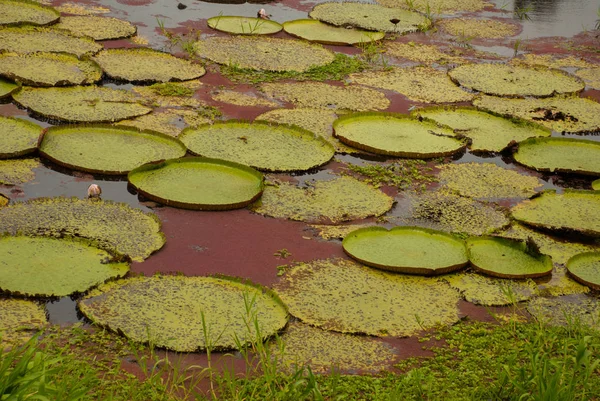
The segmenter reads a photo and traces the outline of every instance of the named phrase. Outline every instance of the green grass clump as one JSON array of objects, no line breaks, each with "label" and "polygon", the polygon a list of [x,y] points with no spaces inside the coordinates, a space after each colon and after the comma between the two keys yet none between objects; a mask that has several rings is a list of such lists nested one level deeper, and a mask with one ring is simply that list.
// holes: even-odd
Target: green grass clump
[{"label": "green grass clump", "polygon": [[347,167],[350,171],[364,177],[364,180],[377,188],[383,185],[392,186],[396,187],[401,190],[412,188],[419,190],[425,190],[428,183],[437,182],[437,177],[431,173],[433,169],[427,166],[427,162],[422,160],[412,159],[407,160],[401,160],[385,165],[369,165],[361,166],[348,163]]}]

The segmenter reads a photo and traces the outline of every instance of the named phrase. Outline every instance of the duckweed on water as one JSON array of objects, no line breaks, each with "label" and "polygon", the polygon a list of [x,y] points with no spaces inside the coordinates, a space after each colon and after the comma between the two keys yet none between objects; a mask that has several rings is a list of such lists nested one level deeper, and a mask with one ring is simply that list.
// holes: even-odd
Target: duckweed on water
[{"label": "duckweed on water", "polygon": [[520,30],[519,26],[506,19],[506,22],[496,19],[457,18],[445,19],[441,20],[440,24],[445,31],[450,34],[456,36],[460,36],[489,39],[496,39],[508,37],[518,34]]},{"label": "duckweed on water", "polygon": [[574,294],[551,298],[538,297],[528,303],[527,307],[527,311],[532,314],[535,318],[550,325],[559,326],[567,326],[569,322],[578,321],[582,324],[598,329],[600,326],[600,304],[597,298],[583,294]]},{"label": "duckweed on water", "polygon": [[407,159],[405,160],[398,160],[388,164],[378,165],[360,165],[348,164],[347,167],[350,171],[364,177],[364,181],[378,188],[383,185],[393,186],[401,190],[409,189],[418,190],[424,190],[427,184],[437,182],[438,178],[431,173],[433,169],[427,165],[427,161],[416,159]]},{"label": "duckweed on water", "polygon": [[277,107],[280,105],[276,102],[255,96],[256,95],[242,93],[234,91],[218,91],[216,94],[212,95],[213,100],[220,102],[231,104],[239,106],[254,107]]},{"label": "duckweed on water", "polygon": [[462,11],[475,12],[491,6],[493,5],[483,0],[409,0],[376,0],[377,3],[386,7],[397,8],[407,8],[413,10],[417,10],[424,13],[451,14]]},{"label": "duckweed on water", "polygon": [[520,280],[510,280],[484,276],[485,275],[470,273],[457,273],[443,276],[442,279],[449,283],[451,287],[457,289],[465,299],[467,301],[478,305],[489,306],[497,306],[510,305],[514,303],[529,300],[539,292],[536,284],[532,279]]},{"label": "duckweed on water", "polygon": [[533,66],[538,65],[542,65],[551,68],[577,67],[580,68],[590,68],[595,65],[584,60],[584,59],[573,56],[562,57],[558,57],[554,55],[546,54],[527,53],[511,60],[511,64],[525,64]]},{"label": "duckweed on water", "polygon": [[32,301],[12,298],[8,299],[0,298],[0,351],[1,353],[6,345],[20,344],[28,340],[34,332],[43,328],[47,323],[46,313],[43,306]]},{"label": "duckweed on water", "polygon": [[397,58],[404,59],[430,65],[434,63],[439,64],[463,64],[469,62],[461,57],[455,56],[445,53],[437,46],[433,45],[429,45],[411,42],[405,43],[393,42],[389,41],[385,46],[387,55]]},{"label": "duckweed on water", "polygon": [[65,52],[74,54],[80,57],[84,55],[90,55],[96,53],[104,47],[97,43],[90,37],[77,37],[72,35],[67,31],[54,28],[24,26],[22,27],[4,28],[0,30],[0,50],[5,50],[10,52],[25,53],[31,53],[40,51],[51,52]]},{"label": "duckweed on water", "polygon": [[31,181],[35,178],[35,172],[32,170],[41,166],[39,159],[13,159],[9,160],[0,160],[0,185],[16,185]]},{"label": "duckweed on water", "polygon": [[55,27],[67,30],[77,35],[83,35],[91,37],[95,40],[99,41],[104,40],[111,40],[131,37],[136,34],[137,29],[136,26],[127,21],[111,17],[89,16],[62,16],[59,23]]}]

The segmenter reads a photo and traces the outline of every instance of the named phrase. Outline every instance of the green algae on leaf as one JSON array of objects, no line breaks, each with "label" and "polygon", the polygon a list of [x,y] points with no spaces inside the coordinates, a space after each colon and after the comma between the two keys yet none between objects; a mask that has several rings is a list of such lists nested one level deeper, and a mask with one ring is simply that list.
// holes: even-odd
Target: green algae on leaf
[{"label": "green algae on leaf", "polygon": [[203,125],[195,128],[186,128],[179,137],[191,152],[198,155],[241,163],[260,170],[271,171],[304,171],[327,163],[334,156],[334,150],[331,144],[320,137],[299,127],[275,124],[260,121],[251,123],[242,121],[229,120],[229,121]]},{"label": "green algae on leaf", "polygon": [[217,277],[152,276],[132,278],[106,284],[93,291],[78,303],[80,310],[93,322],[116,331],[137,342],[150,342],[154,345],[181,352],[192,352],[209,348],[219,350],[236,349],[238,344],[245,345],[248,341],[268,338],[283,328],[287,322],[287,312],[285,306],[272,294],[255,285],[231,278]]},{"label": "green algae on leaf", "polygon": [[4,98],[9,96],[20,87],[17,83],[0,78],[0,99]]},{"label": "green algae on leaf", "polygon": [[451,79],[464,87],[495,96],[509,96],[522,97],[526,96],[545,97],[557,94],[571,94],[580,92],[585,86],[581,79],[559,70],[550,69],[543,67],[524,67],[493,63],[468,64],[457,67],[447,72]]},{"label": "green algae on leaf", "polygon": [[497,39],[514,36],[520,32],[519,26],[511,22],[505,22],[495,19],[461,18],[453,18],[451,19],[442,19],[439,24],[447,33],[456,36],[490,39]]},{"label": "green algae on leaf", "polygon": [[19,202],[0,209],[0,232],[7,232],[13,235],[20,233],[26,235],[70,236],[88,238],[99,244],[103,248],[112,249],[121,254],[126,254],[133,260],[138,262],[142,261],[164,245],[166,239],[160,230],[161,225],[160,221],[154,214],[146,213],[122,203],[116,203],[109,201],[93,201],[59,197],[35,199],[25,202]]},{"label": "green algae on leaf", "polygon": [[134,93],[142,97],[141,102],[147,106],[156,107],[179,107],[177,108],[187,107],[197,109],[201,109],[207,106],[205,102],[192,96],[203,84],[198,80],[189,80],[191,81],[158,83],[148,86],[135,86],[131,89]]},{"label": "green algae on leaf", "polygon": [[207,23],[210,28],[220,31],[233,34],[256,35],[275,34],[283,29],[282,25],[274,21],[254,17],[232,16],[226,16],[220,15],[208,19]]},{"label": "green algae on leaf", "polygon": [[538,297],[529,302],[526,310],[539,321],[543,323],[558,326],[566,326],[576,321],[580,323],[597,329],[600,328],[600,305],[598,299],[584,294],[575,294],[551,298]]},{"label": "green algae on leaf", "polygon": [[8,26],[25,24],[36,25],[47,25],[52,24],[58,21],[60,17],[60,13],[55,9],[49,6],[43,5],[38,2],[26,0],[0,0],[0,26]]},{"label": "green algae on leaf", "polygon": [[383,89],[390,90],[400,93],[412,100],[421,102],[432,103],[461,102],[466,102],[471,101],[475,95],[461,89],[452,82],[446,73],[430,67],[422,66],[408,68],[393,68],[383,71],[374,71],[352,74],[348,77],[351,82]]},{"label": "green algae on leaf", "polygon": [[280,105],[276,102],[258,97],[252,94],[248,94],[235,91],[218,91],[216,94],[212,95],[213,100],[220,102],[241,106],[264,107],[276,107]]},{"label": "green algae on leaf", "polygon": [[16,185],[31,181],[35,178],[35,172],[32,170],[41,166],[39,159],[12,159],[8,160],[0,160],[0,185]]},{"label": "green algae on leaf", "polygon": [[514,302],[519,302],[529,300],[539,292],[536,284],[532,279],[518,280],[509,280],[490,277],[478,274],[468,273],[457,273],[444,276],[443,279],[449,283],[451,287],[457,289],[466,300],[477,305],[490,306],[499,306],[510,305]]},{"label": "green algae on leaf", "polygon": [[595,141],[572,138],[562,138],[552,137],[550,138],[531,138],[519,143],[517,152],[513,156],[517,162],[538,171],[558,172],[575,173],[596,176],[600,176],[600,143]]},{"label": "green algae on leaf", "polygon": [[123,125],[135,127],[141,130],[149,130],[163,133],[173,137],[178,137],[182,131],[187,126],[197,126],[203,124],[211,123],[211,120],[202,116],[196,111],[185,109],[165,109],[160,111],[156,111],[130,120],[123,120],[118,122],[117,125]]},{"label": "green algae on leaf", "polygon": [[37,144],[39,137],[42,132],[42,127],[26,120],[9,117],[0,116],[0,159],[22,156],[34,152],[37,148]]},{"label": "green algae on leaf", "polygon": [[244,36],[233,36],[229,37],[210,37],[196,42],[194,47],[197,54],[219,64],[234,66],[238,68],[248,68],[257,70],[278,71],[287,71],[304,72],[315,66],[323,66],[334,61],[334,53],[321,46],[298,40]]},{"label": "green algae on leaf", "polygon": [[377,336],[390,336],[397,337],[414,335],[420,331],[443,324],[453,324],[459,320],[457,304],[459,300],[459,293],[438,279],[402,275],[376,270],[342,258],[334,260],[320,260],[300,264],[288,269],[274,288],[277,293],[287,305],[290,313],[304,322],[324,329],[346,333],[359,333]]},{"label": "green algae on leaf", "polygon": [[38,114],[51,119],[72,122],[112,122],[143,115],[150,113],[152,109],[137,103],[138,99],[135,95],[124,90],[113,89],[108,87],[88,86],[77,86],[62,88],[36,88],[24,87],[13,95],[14,100],[20,105],[29,109]]},{"label": "green algae on leaf", "polygon": [[43,328],[48,323],[44,306],[32,301],[12,298],[0,298],[0,353],[7,346],[18,345],[28,340],[33,333]]},{"label": "green algae on leaf", "polygon": [[[365,29],[365,30],[386,32],[402,34],[417,31],[426,30],[431,26],[432,22],[426,17],[416,12],[393,8],[382,7],[381,5],[353,2],[327,2],[315,5],[308,15],[314,19],[336,26],[348,26]],[[397,21],[396,23],[391,22],[392,20]]]},{"label": "green algae on leaf", "polygon": [[357,224],[335,225],[330,225],[312,224],[308,226],[312,229],[316,230],[316,234],[320,237],[325,240],[338,239],[342,240],[350,233],[358,229],[368,227],[373,225],[369,224]]},{"label": "green algae on leaf", "polygon": [[128,175],[128,182],[147,198],[166,205],[188,209],[199,210],[225,210],[241,208],[246,206],[256,200],[261,195],[263,188],[263,175],[257,171],[241,164],[216,159],[200,158],[184,158],[168,160],[160,163],[146,164],[131,171]]},{"label": "green algae on leaf", "polygon": [[528,53],[522,55],[517,58],[513,58],[510,62],[513,64],[523,64],[535,66],[536,65],[542,65],[550,68],[554,68],[558,69],[567,67],[586,68],[590,68],[594,66],[594,64],[592,64],[579,57],[571,56],[571,55],[564,57],[557,57],[552,54],[544,54]]},{"label": "green algae on leaf", "polygon": [[466,145],[454,137],[455,133],[451,129],[441,126],[430,120],[424,120],[402,114],[380,113],[358,113],[342,116],[333,123],[334,135],[344,143],[350,146],[379,154],[408,158],[431,158],[451,155],[462,151]]},{"label": "green algae on leaf", "polygon": [[83,292],[111,278],[124,276],[129,270],[129,264],[114,261],[112,255],[106,251],[96,248],[94,243],[87,240],[77,239],[66,237],[62,238],[14,236],[0,236],[0,289],[12,293],[30,296],[67,296],[76,292]]},{"label": "green algae on leaf", "polygon": [[600,67],[596,67],[594,68],[588,68],[577,70],[575,73],[575,75],[584,80],[586,84],[589,88],[596,89],[600,89]]},{"label": "green algae on leaf", "polygon": [[376,0],[377,3],[383,6],[393,8],[406,8],[426,13],[432,11],[439,14],[453,14],[456,12],[464,12],[462,11],[475,12],[494,5],[483,0],[413,0],[409,1],[403,0]]},{"label": "green algae on leaf", "polygon": [[349,45],[364,44],[383,39],[386,33],[382,32],[374,32],[357,29],[348,29],[348,27],[340,27],[329,25],[313,19],[301,19],[299,20],[288,21],[283,24],[284,31],[293,36],[313,42],[332,45]]},{"label": "green algae on leaf", "polygon": [[382,227],[370,227],[359,229],[348,234],[342,242],[345,253],[364,264],[387,270],[403,273],[425,275],[438,275],[458,270],[468,263],[467,252],[463,241],[445,232],[416,227],[399,226],[388,230]]},{"label": "green algae on leaf", "polygon": [[185,146],[175,138],[161,133],[149,131],[140,131],[134,128],[123,126],[119,127],[100,125],[83,125],[79,126],[58,126],[49,128],[42,138],[39,149],[42,156],[66,167],[88,172],[115,175],[121,175],[126,174],[131,170],[146,163],[166,159],[176,158],[184,156],[186,152]]},{"label": "green algae on leaf", "polygon": [[140,82],[161,82],[190,80],[198,78],[202,76],[206,73],[205,69],[199,64],[192,63],[188,60],[176,57],[168,53],[158,51],[148,48],[115,48],[104,50],[97,54],[94,59],[109,77],[120,80]]},{"label": "green algae on leaf", "polygon": [[514,118],[508,118],[489,112],[471,107],[465,106],[461,107],[432,107],[414,110],[412,114],[428,118],[450,127],[460,134],[472,139],[469,147],[472,151],[485,152],[500,152],[515,142],[520,142],[531,137],[546,137],[551,135],[551,131],[543,126],[520,119]]},{"label": "green algae on leaf", "polygon": [[588,252],[584,253],[578,254],[569,259],[566,266],[570,275],[577,281],[595,290],[600,290],[600,252]]},{"label": "green algae on leaf", "polygon": [[25,85],[46,87],[51,86],[63,86],[91,84],[100,80],[102,76],[102,70],[96,63],[88,59],[79,59],[77,56],[66,53],[57,53],[41,52],[25,54],[13,53],[8,52],[6,53],[0,53],[0,75],[11,80],[21,83]]},{"label": "green algae on leaf", "polygon": [[386,212],[392,207],[394,199],[369,185],[350,177],[341,177],[328,181],[317,181],[313,183],[309,183],[307,188],[300,188],[292,184],[282,183],[275,185],[267,185],[260,200],[251,207],[255,212],[269,216],[313,223],[327,223],[331,224],[374,216],[379,216]]},{"label": "green algae on leaf", "polygon": [[111,17],[89,16],[62,16],[59,23],[55,27],[67,30],[78,36],[88,36],[98,41],[116,39],[127,38],[135,35],[137,30],[136,26],[127,21]]},{"label": "green algae on leaf", "polygon": [[54,28],[24,26],[22,27],[12,27],[0,29],[0,50],[19,53],[32,53],[40,51],[47,52],[64,52],[73,54],[79,57],[94,54],[101,50],[103,46],[97,43],[91,37],[77,37],[72,35],[67,31]]},{"label": "green algae on leaf", "polygon": [[427,184],[438,181],[437,177],[432,173],[433,169],[425,160],[413,159],[398,159],[380,164],[368,164],[356,165],[349,162],[346,167],[349,171],[348,175],[354,176],[378,188],[385,185],[395,187],[400,190],[412,189],[418,191],[423,191],[427,188]]}]

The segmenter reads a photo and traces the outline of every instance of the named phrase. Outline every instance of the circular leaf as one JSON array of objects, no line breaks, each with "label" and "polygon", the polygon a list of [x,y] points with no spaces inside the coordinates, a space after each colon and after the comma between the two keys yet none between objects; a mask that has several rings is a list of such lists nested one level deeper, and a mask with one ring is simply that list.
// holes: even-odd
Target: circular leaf
[{"label": "circular leaf", "polygon": [[600,290],[600,252],[587,252],[585,253],[577,254],[568,260],[566,265],[569,273],[575,280],[595,290]]},{"label": "circular leaf", "polygon": [[54,28],[49,28],[24,26],[22,27],[16,27],[0,29],[0,50],[4,50],[19,53],[31,53],[40,51],[47,52],[64,52],[73,54],[79,57],[96,53],[104,47],[97,43],[90,37],[77,37],[72,35],[67,31]]},{"label": "circular leaf", "polygon": [[207,23],[209,27],[219,31],[235,34],[256,35],[275,34],[283,29],[282,25],[277,22],[254,17],[232,16],[218,16],[207,19]]},{"label": "circular leaf", "polygon": [[37,148],[37,144],[39,137],[42,132],[42,127],[26,120],[0,116],[0,134],[2,138],[0,142],[0,159],[16,157],[28,154],[34,152]]},{"label": "circular leaf", "polygon": [[28,340],[32,332],[43,328],[47,322],[45,308],[41,305],[31,301],[19,299],[6,299],[0,298],[0,350],[3,350],[5,345],[19,344]]},{"label": "circular leaf", "polygon": [[597,190],[600,191],[600,179],[593,181],[592,184],[592,188],[593,190]]},{"label": "circular leaf", "polygon": [[365,44],[383,39],[385,36],[385,32],[374,32],[357,29],[349,29],[345,27],[338,27],[323,23],[317,20],[311,19],[302,19],[285,22],[282,28],[290,35],[314,42],[331,45],[344,45]]},{"label": "circular leaf", "polygon": [[78,36],[86,35],[98,41],[105,40],[127,38],[135,35],[137,30],[136,26],[127,21],[111,17],[89,16],[62,16],[56,27],[67,30]]},{"label": "circular leaf", "polygon": [[47,25],[52,24],[58,21],[60,17],[60,13],[56,9],[39,3],[40,2],[25,0],[0,0],[0,26],[4,25],[5,26],[25,24],[38,25]]}]

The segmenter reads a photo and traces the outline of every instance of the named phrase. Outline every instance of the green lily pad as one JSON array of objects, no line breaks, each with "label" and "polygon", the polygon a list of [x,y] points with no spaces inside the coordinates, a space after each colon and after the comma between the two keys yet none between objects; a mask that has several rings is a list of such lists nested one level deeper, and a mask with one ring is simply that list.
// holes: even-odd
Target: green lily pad
[{"label": "green lily pad", "polygon": [[41,155],[57,163],[66,167],[88,172],[115,175],[122,175],[146,163],[166,159],[176,158],[184,156],[186,152],[185,146],[175,138],[161,133],[149,131],[140,131],[134,128],[97,125],[85,125],[81,126],[58,126],[50,128],[44,135],[41,141],[39,150]]},{"label": "green lily pad", "polygon": [[210,96],[215,100],[219,102],[231,104],[240,106],[265,107],[278,107],[280,103],[273,101],[258,97],[253,94],[242,93],[237,91],[232,90],[230,91],[220,91]]},{"label": "green lily pad", "polygon": [[11,81],[10,81],[0,78],[0,99],[4,98],[9,96],[20,87],[19,85]]},{"label": "green lily pad", "polygon": [[390,41],[385,44],[385,54],[394,58],[405,59],[427,65],[436,64],[444,65],[451,64],[463,64],[468,62],[467,60],[461,57],[445,53],[439,46],[434,45],[430,45],[412,42],[404,43]]},{"label": "green lily pad", "polygon": [[435,327],[441,324],[453,324],[459,320],[457,305],[459,298],[458,292],[448,286],[445,282],[431,278],[408,276],[376,270],[345,259],[319,260],[297,265],[288,269],[275,286],[275,290],[288,307],[290,313],[304,322],[324,329],[346,333],[359,333],[377,336],[390,336],[397,337],[414,335],[424,329]]},{"label": "green lily pad", "polygon": [[543,67],[524,67],[493,63],[484,64],[468,64],[457,67],[447,73],[451,79],[462,86],[477,91],[496,96],[529,96],[546,97],[556,94],[577,93],[584,89],[585,85],[581,79],[559,70],[550,69]]},{"label": "green lily pad", "polygon": [[345,27],[340,27],[329,25],[313,19],[302,19],[285,22],[282,28],[289,34],[293,36],[313,42],[331,45],[346,45],[365,44],[383,39],[385,36],[385,32],[375,32],[358,29],[349,29]]},{"label": "green lily pad", "polygon": [[592,68],[586,68],[578,70],[575,73],[579,78],[583,79],[586,84],[589,88],[596,89],[600,89],[600,67],[597,66]]},{"label": "green lily pad", "polygon": [[197,54],[214,62],[227,65],[258,70],[279,71],[290,71],[303,72],[315,66],[321,66],[331,63],[335,58],[333,53],[319,45],[308,43],[304,41],[274,38],[243,36],[231,36],[229,37],[210,37],[195,43],[194,47]]},{"label": "green lily pad", "polygon": [[582,294],[590,292],[590,288],[579,283],[570,277],[565,266],[555,264],[555,266],[550,280],[539,284],[538,287],[540,294],[546,296],[558,296],[574,294]]},{"label": "green lily pad", "polygon": [[0,75],[11,80],[21,83],[25,85],[46,87],[51,86],[62,86],[91,84],[100,80],[102,76],[102,71],[96,63],[88,59],[78,59],[77,56],[65,53],[53,53],[41,52],[25,54],[13,53],[8,52],[0,54]]},{"label": "green lily pad", "polygon": [[196,126],[209,123],[213,120],[202,116],[196,111],[189,109],[177,109],[173,108],[159,111],[154,111],[148,114],[129,120],[118,121],[117,125],[123,125],[135,127],[141,130],[147,130],[160,132],[173,137],[178,137],[184,128],[188,126]]},{"label": "green lily pad", "polygon": [[600,192],[600,179],[593,181],[592,184],[592,189],[595,190],[599,190]]},{"label": "green lily pad", "polygon": [[126,204],[102,200],[94,201],[59,197],[57,198],[44,198],[15,203],[0,209],[0,232],[7,232],[13,235],[20,233],[26,235],[40,235],[57,236],[64,235],[88,238],[108,249],[115,249],[118,253],[127,255],[134,261],[141,262],[165,244],[165,238],[160,230],[161,226],[160,220],[153,214],[145,213],[138,209],[134,209]]},{"label": "green lily pad", "polygon": [[275,34],[283,29],[282,25],[277,22],[254,17],[232,16],[223,16],[219,16],[210,18],[206,21],[209,27],[216,30],[233,34],[256,35]]},{"label": "green lily pad", "polygon": [[[287,324],[287,311],[281,301],[272,294],[255,285],[224,277],[155,276],[151,277],[138,277],[106,284],[93,291],[78,303],[80,310],[93,322],[124,334],[128,338],[140,342],[150,342],[157,346],[181,352],[192,352],[210,347],[214,350],[236,349],[238,344],[244,345],[251,340],[264,340],[281,330]],[[261,329],[258,333],[255,329],[255,323]]]},{"label": "green lily pad", "polygon": [[[403,34],[428,29],[432,23],[428,18],[416,12],[393,8],[382,7],[381,5],[353,2],[328,2],[317,4],[309,13],[309,17],[337,26],[350,26],[372,31],[391,32]],[[395,23],[391,23],[392,20],[399,20]]]},{"label": "green lily pad", "polygon": [[26,24],[35,25],[47,25],[52,24],[58,21],[60,17],[60,13],[55,9],[49,6],[43,5],[38,2],[26,0],[0,0],[0,26],[6,26]]},{"label": "green lily pad", "polygon": [[551,130],[542,126],[518,118],[508,118],[471,107],[434,107],[415,110],[412,114],[419,115],[436,121],[452,128],[457,132],[471,139],[470,149],[474,151],[487,152],[500,152],[516,142],[520,142],[531,137],[547,137],[551,135]]},{"label": "green lily pad", "polygon": [[129,264],[115,261],[112,255],[105,251],[95,247],[94,243],[86,240],[67,238],[34,237],[18,236],[14,237],[6,235],[0,238],[0,289],[13,293],[30,296],[67,296],[76,292],[83,292],[111,278],[124,276],[129,270]]},{"label": "green lily pad", "polygon": [[301,171],[310,169],[327,163],[334,156],[334,149],[328,142],[312,133],[298,127],[260,122],[251,123],[240,121],[229,120],[229,121],[203,125],[196,128],[189,128],[184,130],[179,137],[192,153],[206,157],[217,158],[242,163],[260,170],[273,171]]},{"label": "green lily pad", "polygon": [[518,280],[509,280],[490,277],[478,274],[468,273],[458,273],[444,276],[443,279],[449,283],[451,287],[457,289],[462,294],[466,301],[479,305],[488,306],[499,306],[510,305],[514,302],[522,302],[530,299],[538,293],[538,289],[536,284],[532,279]]},{"label": "green lily pad", "polygon": [[0,298],[0,352],[7,346],[18,345],[28,340],[34,332],[43,328],[47,323],[46,313],[44,306],[34,302],[26,300],[9,298]]},{"label": "green lily pad", "polygon": [[540,99],[529,98],[525,99],[506,99],[493,96],[482,96],[474,101],[474,105],[498,113],[523,118],[537,123],[559,132],[567,132],[582,133],[600,130],[600,103],[590,99],[573,96],[558,96]]},{"label": "green lily pad", "polygon": [[169,160],[155,164],[146,164],[131,171],[128,176],[128,180],[141,194],[150,199],[166,205],[188,209],[201,210],[225,210],[241,208],[246,206],[261,196],[263,188],[263,175],[257,171],[241,164],[216,159],[200,158],[184,158]]},{"label": "green lily pad", "polygon": [[103,50],[93,58],[102,68],[109,77],[120,80],[140,82],[162,82],[191,80],[203,76],[206,72],[204,68],[199,64],[192,63],[189,60],[178,58],[168,53],[165,53],[148,48],[116,48]]},{"label": "green lily pad", "polygon": [[387,270],[403,273],[425,275],[437,275],[452,272],[465,266],[468,262],[465,245],[463,241],[445,232],[415,227],[395,227],[389,230],[382,227],[367,227],[352,232],[345,237],[342,244],[345,252],[353,258],[364,264]]},{"label": "green lily pad", "polygon": [[513,218],[527,225],[551,230],[572,231],[594,237],[600,237],[600,215],[598,211],[600,207],[600,192],[591,191],[567,190],[560,195],[551,189],[543,192],[538,196],[520,203],[511,209]]},{"label": "green lily pad", "polygon": [[252,206],[252,210],[258,213],[278,218],[283,218],[314,223],[327,223],[331,224],[374,216],[379,216],[391,209],[394,199],[365,183],[350,177],[341,177],[328,181],[317,181],[313,183],[309,183],[307,188],[300,188],[292,184],[283,182],[276,185],[267,185],[260,200]]},{"label": "green lily pad", "polygon": [[432,11],[438,14],[454,14],[455,12],[464,11],[475,12],[494,5],[483,0],[412,0],[408,2],[405,0],[376,0],[377,3],[386,7],[397,8],[408,8],[426,13]]},{"label": "green lily pad", "polygon": [[469,261],[477,270],[494,277],[519,279],[526,278],[533,278],[542,277],[551,274],[553,266],[552,260],[549,256],[529,251],[527,244],[523,241],[497,237],[472,237],[467,240],[467,247],[469,255]]},{"label": "green lily pad", "polygon": [[31,53],[40,51],[47,52],[64,52],[73,54],[79,57],[86,55],[92,55],[103,49],[103,46],[97,43],[91,37],[78,37],[71,35],[68,31],[52,28],[24,26],[22,27],[12,27],[0,29],[0,50],[2,50],[19,53]]},{"label": "green lily pad", "polygon": [[549,324],[555,326],[563,326],[572,325],[574,321],[596,329],[600,328],[600,305],[598,299],[584,294],[576,294],[552,298],[547,298],[539,297],[529,302],[526,310],[539,321],[545,324]]},{"label": "green lily pad", "polygon": [[466,145],[458,139],[454,138],[455,134],[451,129],[439,125],[432,121],[422,120],[401,114],[383,113],[357,113],[340,117],[333,124],[335,136],[347,145],[379,154],[410,158],[431,158],[452,155],[464,149]]},{"label": "green lily pad", "polygon": [[80,16],[62,16],[56,27],[67,30],[78,36],[88,36],[96,40],[106,40],[126,38],[134,36],[137,30],[136,26],[127,21],[116,18],[86,15]]},{"label": "green lily pad", "polygon": [[72,122],[112,122],[143,115],[150,113],[152,109],[137,103],[138,98],[130,92],[105,87],[89,86],[77,86],[62,88],[38,88],[24,87],[13,95],[14,100],[20,105],[29,109],[38,114],[51,119]]},{"label": "green lily pad", "polygon": [[577,281],[595,290],[600,290],[600,252],[588,252],[573,256],[568,262],[566,266],[570,275]]},{"label": "green lily pad", "polygon": [[518,150],[513,156],[517,162],[538,171],[575,173],[596,176],[600,176],[600,143],[595,141],[570,138],[560,138],[553,137],[549,138],[531,138],[519,143]]},{"label": "green lily pad", "polygon": [[0,159],[16,157],[35,152],[40,134],[42,133],[42,127],[29,121],[10,117],[0,116]]},{"label": "green lily pad", "polygon": [[39,159],[12,159],[8,160],[0,160],[0,184],[5,185],[18,185],[35,179],[35,172],[32,170],[41,166]]},{"label": "green lily pad", "polygon": [[450,19],[441,19],[439,25],[448,33],[455,36],[460,36],[470,38],[499,39],[517,35],[520,30],[520,26],[509,20],[502,21],[497,19],[465,18],[452,18]]}]

